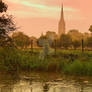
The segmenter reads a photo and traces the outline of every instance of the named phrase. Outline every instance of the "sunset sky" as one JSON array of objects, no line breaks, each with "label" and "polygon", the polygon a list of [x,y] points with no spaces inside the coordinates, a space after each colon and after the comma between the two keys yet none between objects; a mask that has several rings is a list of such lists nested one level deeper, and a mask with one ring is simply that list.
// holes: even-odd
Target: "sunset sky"
[{"label": "sunset sky", "polygon": [[42,32],[45,33],[47,31],[53,31],[58,32],[58,22],[60,18],[60,8],[63,2],[64,8],[64,13],[66,24],[66,29],[67,33],[70,29],[77,29],[81,32],[88,32],[89,27],[92,23],[92,0],[4,0],[8,5],[8,13],[13,15],[16,18],[14,19],[18,27],[20,27],[19,31],[21,31],[30,36],[34,36],[39,37]]}]

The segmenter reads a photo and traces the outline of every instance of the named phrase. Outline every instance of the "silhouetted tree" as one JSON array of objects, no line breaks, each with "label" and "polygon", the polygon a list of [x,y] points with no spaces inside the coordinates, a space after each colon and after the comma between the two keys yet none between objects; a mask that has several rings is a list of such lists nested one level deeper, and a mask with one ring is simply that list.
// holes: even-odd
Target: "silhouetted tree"
[{"label": "silhouetted tree", "polygon": [[16,30],[15,24],[14,23],[12,19],[14,18],[12,16],[5,13],[3,13],[7,11],[7,7],[8,7],[4,2],[0,1],[0,14],[1,12],[0,19],[0,46],[6,46],[10,44],[11,44],[12,41],[10,37],[9,38],[9,33]]},{"label": "silhouetted tree", "polygon": [[2,0],[0,2],[0,13],[5,12],[7,11],[7,7],[9,7],[3,2],[2,1]]}]

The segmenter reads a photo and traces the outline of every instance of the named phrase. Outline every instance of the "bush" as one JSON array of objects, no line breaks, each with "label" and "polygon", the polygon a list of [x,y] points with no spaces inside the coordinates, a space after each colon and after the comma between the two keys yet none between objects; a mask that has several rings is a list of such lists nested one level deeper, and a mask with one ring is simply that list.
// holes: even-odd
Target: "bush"
[{"label": "bush", "polygon": [[77,60],[78,61],[76,61],[71,64],[66,64],[63,69],[63,73],[71,75],[75,75],[84,76],[88,76],[92,75],[92,62],[81,62]]},{"label": "bush", "polygon": [[5,71],[9,71],[7,72],[14,71],[18,71],[19,66],[20,64],[19,65],[20,59],[21,61],[20,54],[17,52],[19,51],[13,48],[0,48],[0,70]]},{"label": "bush", "polygon": [[[9,73],[18,73],[20,71],[24,71],[22,72],[27,71],[28,73],[28,71],[32,72],[30,71],[49,72],[59,72],[63,73],[67,75],[71,75],[86,76],[92,76],[92,54],[91,52],[87,52],[83,53],[75,52],[76,53],[72,52],[72,53],[67,51],[67,52],[64,51],[57,53],[58,57],[49,56],[43,60],[39,59],[39,54],[30,54],[28,50],[28,52],[23,50],[23,51],[18,49],[12,48],[8,48],[9,47],[5,48],[0,48],[0,71],[6,72]],[[70,55],[73,54],[72,56]],[[73,59],[70,58],[72,57]]]}]

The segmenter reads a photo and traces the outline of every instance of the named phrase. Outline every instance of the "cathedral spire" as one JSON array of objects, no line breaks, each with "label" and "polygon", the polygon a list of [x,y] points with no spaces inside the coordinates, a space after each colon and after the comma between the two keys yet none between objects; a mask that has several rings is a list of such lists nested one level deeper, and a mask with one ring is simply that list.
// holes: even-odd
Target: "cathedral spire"
[{"label": "cathedral spire", "polygon": [[63,34],[65,34],[65,25],[64,16],[64,12],[63,5],[62,3],[61,12],[60,19],[58,27],[58,33],[59,37]]},{"label": "cathedral spire", "polygon": [[63,4],[62,2],[61,10],[61,14],[60,18],[63,19],[64,19],[64,13]]},{"label": "cathedral spire", "polygon": [[63,15],[63,2],[62,4],[61,11],[61,15]]}]

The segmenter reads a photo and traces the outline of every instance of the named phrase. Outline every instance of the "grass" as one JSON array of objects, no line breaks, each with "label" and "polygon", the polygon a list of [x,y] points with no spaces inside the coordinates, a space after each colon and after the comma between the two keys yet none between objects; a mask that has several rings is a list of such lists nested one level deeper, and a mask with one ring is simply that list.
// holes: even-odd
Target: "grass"
[{"label": "grass", "polygon": [[92,62],[87,63],[89,62],[84,62],[76,61],[71,64],[66,64],[63,69],[63,73],[71,75],[86,76],[87,75],[88,76],[92,76]]},{"label": "grass", "polygon": [[62,50],[58,50],[56,56],[52,55],[54,54],[48,56],[48,57],[43,60],[39,59],[39,49],[37,52],[35,49],[35,53],[31,54],[30,51],[26,51],[13,48],[0,48],[0,71],[3,72],[13,73],[17,73],[21,71],[34,72],[32,71],[40,72],[38,71],[43,72],[58,72],[66,75],[70,75],[85,76],[92,76],[92,52],[87,52],[87,51],[83,53],[80,52],[82,51],[78,51]]}]

